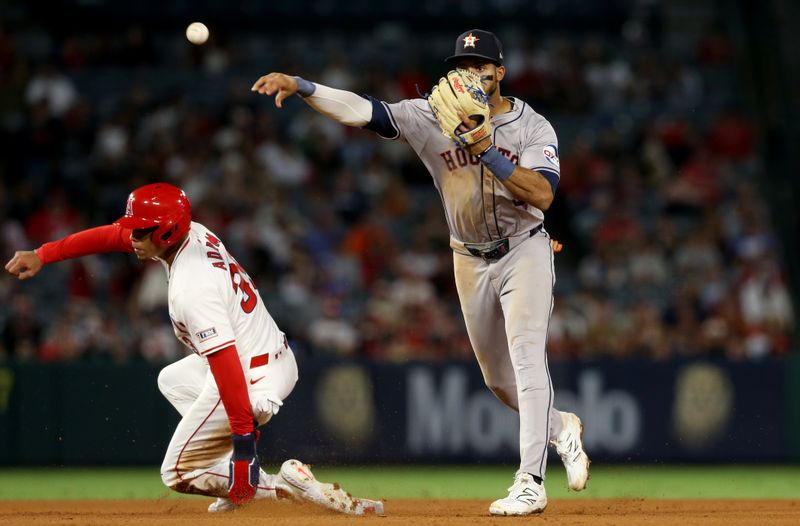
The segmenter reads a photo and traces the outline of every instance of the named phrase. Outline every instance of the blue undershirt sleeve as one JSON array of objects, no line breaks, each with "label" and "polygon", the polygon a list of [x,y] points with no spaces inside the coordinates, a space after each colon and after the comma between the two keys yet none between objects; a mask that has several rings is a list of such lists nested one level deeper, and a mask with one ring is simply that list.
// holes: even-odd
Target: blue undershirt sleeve
[{"label": "blue undershirt sleeve", "polygon": [[384,103],[373,97],[368,95],[362,96],[372,103],[372,119],[363,128],[373,131],[387,139],[397,139],[400,135],[400,131],[395,123],[390,111]]},{"label": "blue undershirt sleeve", "polygon": [[553,195],[555,195],[557,187],[559,181],[559,177],[557,173],[553,171],[547,169],[541,168],[534,169],[549,181],[552,189]]}]

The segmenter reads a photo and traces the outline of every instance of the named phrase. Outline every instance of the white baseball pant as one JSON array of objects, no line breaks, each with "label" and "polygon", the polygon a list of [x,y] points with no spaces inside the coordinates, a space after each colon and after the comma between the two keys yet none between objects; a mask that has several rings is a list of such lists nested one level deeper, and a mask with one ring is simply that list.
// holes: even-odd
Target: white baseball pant
[{"label": "white baseball pant", "polygon": [[[168,447],[161,469],[161,476],[165,485],[179,492],[221,497],[228,497],[229,462],[232,451],[231,434],[228,418],[220,398],[215,380],[206,361],[197,355],[192,354],[164,368],[158,376],[158,388],[182,416]],[[241,358],[255,419],[262,426],[277,412],[283,401],[291,392],[298,378],[298,369],[293,353],[287,346],[269,354],[269,362],[262,366],[264,354],[255,362],[256,366],[251,368],[251,356]],[[255,498],[275,498],[274,475],[269,475],[262,470],[258,489]]]}]

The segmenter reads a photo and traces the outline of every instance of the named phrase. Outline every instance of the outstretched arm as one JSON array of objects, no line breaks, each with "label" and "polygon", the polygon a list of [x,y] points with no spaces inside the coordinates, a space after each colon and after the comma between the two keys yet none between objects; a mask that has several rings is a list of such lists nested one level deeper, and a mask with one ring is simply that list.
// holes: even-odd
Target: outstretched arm
[{"label": "outstretched arm", "polygon": [[282,102],[288,97],[295,94],[299,94],[307,104],[320,113],[345,125],[357,127],[363,127],[371,122],[373,115],[373,103],[369,100],[349,91],[336,89],[316,83],[311,82],[301,78],[273,72],[258,79],[252,86],[251,90],[267,96],[275,96],[275,103],[278,108],[282,108]]},{"label": "outstretched arm", "polygon": [[86,255],[113,252],[133,252],[130,240],[131,230],[125,229],[118,225],[112,224],[81,231],[70,235],[60,240],[46,243],[34,251],[17,251],[12,259],[6,264],[5,269],[11,274],[22,280],[35,276],[45,264],[81,257]]}]

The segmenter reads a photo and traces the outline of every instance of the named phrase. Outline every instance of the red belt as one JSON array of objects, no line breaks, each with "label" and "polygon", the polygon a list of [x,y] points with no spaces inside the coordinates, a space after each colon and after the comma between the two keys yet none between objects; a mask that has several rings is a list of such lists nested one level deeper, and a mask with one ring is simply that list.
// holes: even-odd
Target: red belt
[{"label": "red belt", "polygon": [[[264,353],[264,354],[253,356],[250,361],[250,367],[251,369],[269,364],[270,358],[270,353]],[[276,352],[272,353],[276,361],[282,355],[283,349]],[[284,335],[283,343],[283,347],[288,350],[288,343]]]}]

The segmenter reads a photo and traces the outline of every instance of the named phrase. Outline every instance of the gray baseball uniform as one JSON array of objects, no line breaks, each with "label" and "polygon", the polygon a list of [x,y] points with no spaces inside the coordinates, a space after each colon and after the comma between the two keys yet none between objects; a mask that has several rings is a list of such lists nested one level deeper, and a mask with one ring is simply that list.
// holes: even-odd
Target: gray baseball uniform
[{"label": "gray baseball uniform", "polygon": [[[406,140],[431,173],[444,207],[454,253],[455,279],[469,337],[487,385],[502,402],[520,413],[520,471],[544,478],[548,440],[556,438],[562,426],[559,412],[553,408],[553,391],[545,349],[549,319],[552,310],[555,276],[550,238],[542,227],[544,213],[528,203],[516,199],[479,161],[442,134],[426,99],[404,100],[391,105],[371,98],[373,108],[372,119],[366,127],[386,138]],[[508,98],[512,103],[512,111],[492,117],[494,145],[516,165],[538,171],[555,187],[560,178],[557,139],[551,124],[520,99]]]}]

